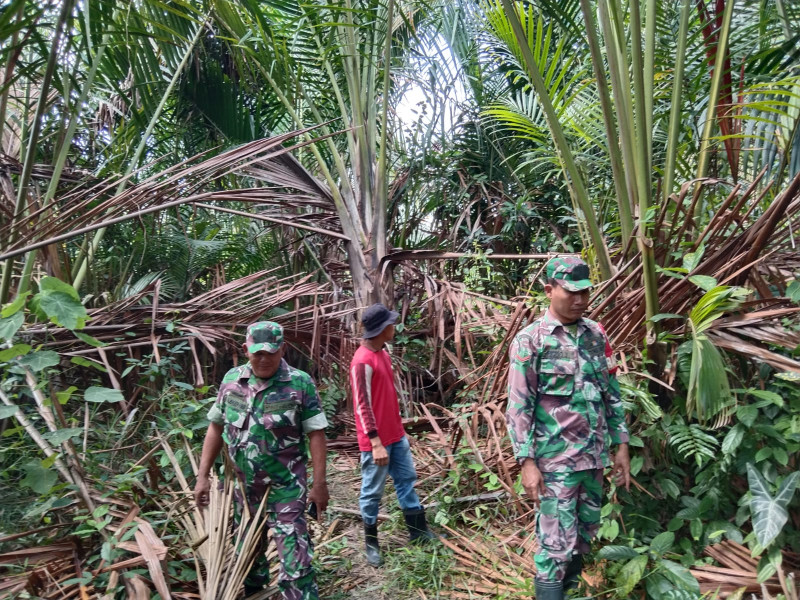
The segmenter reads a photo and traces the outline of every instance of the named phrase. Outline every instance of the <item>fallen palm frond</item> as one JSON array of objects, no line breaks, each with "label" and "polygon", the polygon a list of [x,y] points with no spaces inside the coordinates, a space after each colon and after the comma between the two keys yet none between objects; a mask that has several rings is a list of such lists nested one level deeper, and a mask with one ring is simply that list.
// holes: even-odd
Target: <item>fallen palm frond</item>
[{"label": "fallen palm frond", "polygon": [[[14,244],[3,248],[0,262],[35,249],[171,207],[198,202],[247,202],[278,209],[273,216],[285,220],[288,214],[300,223],[310,226],[327,225],[336,234],[336,215],[330,193],[288,153],[294,149],[316,141],[302,142],[293,146],[283,146],[290,140],[313,131],[314,127],[251,142],[211,157],[204,153],[145,177],[142,181],[120,191],[121,185],[136,176],[149,173],[157,168],[157,162],[119,180],[101,180],[81,187],[26,215],[27,228],[21,229],[20,219],[12,219],[0,226],[0,239],[16,240]],[[273,184],[269,187],[223,190],[215,189],[215,182],[234,173],[258,180],[267,178]],[[20,232],[18,236],[10,237],[11,230]]]},{"label": "fallen palm frond", "polygon": [[726,540],[721,543],[707,546],[704,553],[723,567],[704,565],[695,567],[690,571],[700,584],[702,592],[717,593],[721,599],[739,593],[743,588],[745,593],[763,593],[765,600],[771,594],[783,594],[787,600],[798,600],[796,582],[800,574],[800,555],[784,550],[783,559],[777,573],[761,584],[758,580],[758,561],[752,557],[749,549],[733,541]]},{"label": "fallen palm frond", "polygon": [[[35,325],[25,329],[25,335],[32,339],[41,339],[47,349],[55,349],[67,356],[95,356],[98,362],[105,365],[113,379],[126,368],[117,354],[120,350],[150,350],[157,363],[168,346],[183,342],[191,352],[195,386],[201,386],[207,381],[207,369],[214,364],[213,359],[221,353],[236,356],[240,350],[246,325],[259,319],[269,318],[283,324],[287,341],[310,357],[324,376],[337,364],[344,370],[351,354],[344,350],[351,346],[348,330],[355,307],[350,299],[336,300],[328,285],[315,282],[315,273],[281,278],[268,269],[225,284],[183,303],[162,303],[159,299],[157,280],[138,293],[116,303],[88,311],[91,321],[81,332],[94,337],[99,343],[89,346],[66,329],[45,325]],[[270,313],[288,304],[296,306],[294,311]]]},{"label": "fallen palm frond", "polygon": [[[206,508],[197,507],[192,499],[193,491],[183,473],[183,469],[172,448],[163,437],[159,436],[159,442],[174,469],[177,500],[168,505],[162,497],[157,500],[166,512],[180,514],[180,521],[183,526],[183,537],[197,567],[198,585],[201,597],[223,600],[233,600],[238,597],[248,573],[262,544],[267,518],[265,509],[268,489],[254,514],[250,514],[246,501],[240,524],[234,525],[233,508],[235,489],[241,484],[225,454],[225,475],[222,484],[214,473],[210,478],[209,503]],[[195,476],[197,461],[184,437],[185,449]],[[246,498],[246,490],[240,489],[241,498]]]}]

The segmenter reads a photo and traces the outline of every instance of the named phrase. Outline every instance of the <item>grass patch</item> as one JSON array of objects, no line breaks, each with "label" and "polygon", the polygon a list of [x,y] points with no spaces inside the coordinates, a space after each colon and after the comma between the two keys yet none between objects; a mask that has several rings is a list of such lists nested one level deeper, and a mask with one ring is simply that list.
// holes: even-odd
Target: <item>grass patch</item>
[{"label": "grass patch", "polygon": [[385,590],[388,597],[397,598],[404,594],[414,598],[419,598],[414,592],[418,589],[422,589],[428,598],[438,598],[441,591],[451,590],[450,581],[455,563],[452,551],[440,543],[435,541],[425,545],[411,545],[393,549],[388,552],[384,553],[386,580]]}]

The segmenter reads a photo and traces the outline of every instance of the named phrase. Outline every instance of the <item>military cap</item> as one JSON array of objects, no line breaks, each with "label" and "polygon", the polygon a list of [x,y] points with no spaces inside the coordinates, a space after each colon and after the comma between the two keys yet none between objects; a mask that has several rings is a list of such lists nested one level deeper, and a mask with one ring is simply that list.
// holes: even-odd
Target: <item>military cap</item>
[{"label": "military cap", "polygon": [[246,342],[248,352],[252,354],[263,350],[272,353],[279,351],[284,340],[284,335],[282,326],[274,322],[268,321],[262,321],[251,324],[247,329]]},{"label": "military cap", "polygon": [[590,279],[590,271],[588,266],[584,261],[577,257],[573,256],[558,256],[553,258],[546,264],[546,280],[555,280],[568,291],[575,292],[591,289],[593,285]]}]

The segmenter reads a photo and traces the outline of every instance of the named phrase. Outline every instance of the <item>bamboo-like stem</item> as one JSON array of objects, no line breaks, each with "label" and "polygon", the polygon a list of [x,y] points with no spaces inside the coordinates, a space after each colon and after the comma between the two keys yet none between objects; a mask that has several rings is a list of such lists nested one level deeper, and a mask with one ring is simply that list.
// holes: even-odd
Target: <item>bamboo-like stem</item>
[{"label": "bamboo-like stem", "polygon": [[655,69],[655,48],[657,21],[657,5],[656,0],[647,0],[645,15],[644,58],[644,70],[643,74],[644,90],[644,110],[646,123],[645,128],[648,147],[652,148],[652,128]]},{"label": "bamboo-like stem", "polygon": [[377,177],[377,190],[371,236],[374,241],[375,248],[372,265],[375,269],[386,254],[386,214],[388,198],[387,149],[390,76],[391,76],[391,56],[392,30],[394,15],[394,0],[389,0],[388,6],[386,39],[384,47],[383,98],[381,110],[381,125]]},{"label": "bamboo-like stem", "polygon": [[571,193],[578,206],[582,212],[594,247],[602,277],[606,279],[612,277],[613,271],[608,249],[581,175],[575,162],[536,61],[532,54],[518,14],[519,4],[512,4],[512,0],[501,0],[505,12],[519,44],[528,74],[546,117],[547,123],[555,142],[557,153]]},{"label": "bamboo-like stem", "polygon": [[[641,18],[639,8],[639,0],[631,0],[630,4],[631,10],[630,21],[632,29],[631,39],[632,69],[634,77],[635,120],[637,146],[634,154],[636,161],[636,176],[639,187],[638,245],[642,254],[645,297],[646,328],[648,333],[647,344],[654,343],[656,339],[655,323],[650,319],[659,312],[658,284],[655,266],[655,260],[652,241],[649,236],[651,226],[646,219],[651,205],[652,183],[651,177],[652,171],[652,131],[647,111],[652,109],[652,96],[648,101],[644,77],[649,68],[652,77],[653,64],[643,64],[641,36]],[[654,25],[649,34],[655,35]]]},{"label": "bamboo-like stem", "polygon": [[[706,176],[710,159],[713,127],[716,120],[717,105],[724,74],[725,56],[727,52],[732,17],[735,0],[730,0],[725,7],[722,25],[719,32],[714,69],[709,95],[707,113],[701,140],[701,145],[698,155],[696,179],[700,180]],[[694,195],[698,200],[703,188],[698,182],[695,187]],[[700,202],[698,212],[702,212],[702,204]]]},{"label": "bamboo-like stem", "polygon": [[684,0],[681,10],[672,93],[668,136],[664,171],[663,196],[662,201],[666,204],[674,186],[677,155],[681,125],[681,117],[682,113],[681,98],[683,87],[683,79],[688,32],[689,15],[691,8],[691,0]]},{"label": "bamboo-like stem", "polygon": [[[55,70],[62,38],[68,22],[70,18],[74,0],[64,0],[57,24],[47,63],[40,88],[36,111],[25,154],[22,171],[19,180],[15,208],[13,218],[16,222],[21,218],[28,193],[28,186],[33,169],[44,114],[48,101],[50,84]],[[13,269],[13,261],[6,261],[0,283],[0,304],[5,303],[8,299]],[[12,227],[5,248],[13,246],[21,231],[20,227]]]},{"label": "bamboo-like stem", "polygon": [[604,62],[597,35],[596,24],[592,12],[592,8],[589,0],[580,0],[592,59],[592,64],[603,114],[613,178],[617,199],[622,237],[622,245],[626,246],[633,231],[633,224],[631,202],[625,184],[625,173],[616,130],[616,119],[613,106],[606,82],[606,75],[603,66]]},{"label": "bamboo-like stem", "polygon": [[627,78],[628,68],[618,48],[619,36],[612,23],[607,0],[601,0],[598,4],[601,28],[604,36],[614,99],[618,116],[620,146],[622,152],[623,168],[631,212],[638,207],[639,201],[638,183],[636,178],[635,161],[633,154],[633,114],[630,96],[630,86]]}]

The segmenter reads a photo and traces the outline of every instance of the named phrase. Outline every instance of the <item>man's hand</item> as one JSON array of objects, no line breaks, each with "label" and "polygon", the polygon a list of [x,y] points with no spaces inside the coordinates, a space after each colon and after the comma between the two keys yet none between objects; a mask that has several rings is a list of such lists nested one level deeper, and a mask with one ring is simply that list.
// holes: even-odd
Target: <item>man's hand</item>
[{"label": "man's hand", "polygon": [[540,504],[540,495],[544,495],[546,491],[542,475],[533,459],[529,458],[524,461],[522,468],[522,484],[527,494],[533,502],[535,507],[538,508]]},{"label": "man's hand", "polygon": [[329,493],[326,481],[314,481],[311,489],[308,495],[308,502],[316,504],[318,518],[327,508],[329,500]]},{"label": "man's hand", "polygon": [[615,482],[618,487],[624,487],[628,492],[630,488],[630,468],[629,447],[627,443],[623,443],[618,446],[614,459],[612,472]]},{"label": "man's hand", "polygon": [[206,507],[209,503],[209,498],[210,482],[208,476],[198,476],[194,491],[194,499],[198,507]]},{"label": "man's hand", "polygon": [[381,466],[388,466],[389,456],[379,437],[375,437],[370,439],[372,446],[372,457],[376,465]]}]

